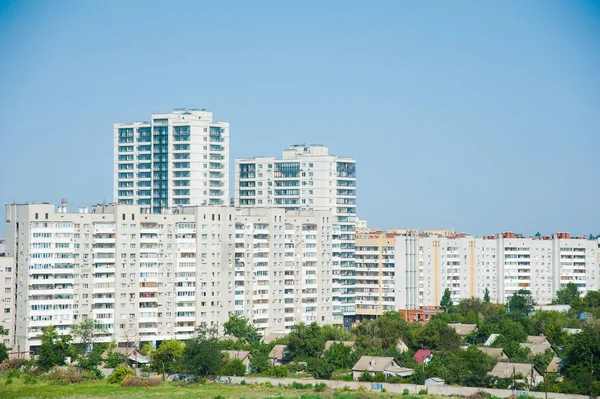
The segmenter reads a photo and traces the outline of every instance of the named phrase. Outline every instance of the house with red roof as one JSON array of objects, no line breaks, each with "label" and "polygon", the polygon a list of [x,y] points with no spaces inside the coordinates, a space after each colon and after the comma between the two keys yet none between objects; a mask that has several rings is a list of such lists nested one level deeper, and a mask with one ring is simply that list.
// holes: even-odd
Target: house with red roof
[{"label": "house with red roof", "polygon": [[433,356],[433,350],[418,349],[413,358],[418,364],[426,364],[430,361]]}]

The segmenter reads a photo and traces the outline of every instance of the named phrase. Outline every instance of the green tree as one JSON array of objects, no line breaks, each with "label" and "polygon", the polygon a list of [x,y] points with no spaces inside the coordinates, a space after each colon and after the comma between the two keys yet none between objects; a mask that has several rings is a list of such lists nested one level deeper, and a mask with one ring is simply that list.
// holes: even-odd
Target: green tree
[{"label": "green tree", "polygon": [[556,299],[552,302],[555,304],[569,304],[575,299],[579,297],[578,287],[575,283],[569,282],[564,286],[559,289],[556,294]]},{"label": "green tree", "polygon": [[525,348],[520,346],[518,342],[513,341],[504,346],[504,350],[510,358],[511,362],[518,363],[527,363],[531,355],[529,348]]},{"label": "green tree", "polygon": [[234,336],[252,345],[256,345],[260,340],[261,337],[256,328],[245,318],[234,313],[235,314],[231,314],[228,321],[224,323],[224,328],[225,334]]},{"label": "green tree", "polygon": [[207,338],[204,336],[197,336],[187,342],[181,359],[182,367],[186,372],[197,376],[204,376],[218,375],[221,369],[222,362],[220,349],[217,340],[213,338]]},{"label": "green tree", "polygon": [[308,325],[301,323],[292,326],[291,331],[287,338],[289,339],[287,350],[291,359],[296,359],[317,358],[322,354],[325,344],[325,342],[321,334],[320,327],[314,322]]},{"label": "green tree", "polygon": [[6,345],[2,343],[0,343],[0,363],[9,357]]},{"label": "green tree", "polygon": [[154,351],[150,352],[151,363],[152,367],[157,371],[162,373],[162,379],[165,380],[166,373],[174,373],[181,358],[182,358],[184,350],[184,346],[182,342],[177,340],[166,340],[161,342],[160,346]]},{"label": "green tree", "polygon": [[449,313],[452,309],[453,305],[451,297],[451,293],[449,288],[446,288],[440,302],[440,307],[447,313]]},{"label": "green tree", "polygon": [[37,362],[38,366],[41,371],[49,371],[54,365],[64,366],[66,361],[66,357],[71,354],[71,342],[72,340],[70,335],[59,335],[55,328],[52,325],[43,330],[43,332],[40,337],[41,339],[41,343],[40,350]]},{"label": "green tree", "polygon": [[100,362],[103,350],[106,345],[99,347],[95,347],[96,341],[98,336],[106,333],[106,329],[97,320],[90,318],[86,318],[80,323],[72,325],[71,329],[74,339],[75,345],[78,349],[79,355],[78,366],[84,370],[95,370]]},{"label": "green tree", "polygon": [[257,373],[263,373],[270,370],[273,367],[268,355],[273,346],[261,343],[252,351],[252,356],[250,360],[250,368],[252,372]]},{"label": "green tree", "polygon": [[322,359],[318,358],[314,361],[313,372],[313,377],[317,379],[330,379],[334,371],[334,367],[326,361]]},{"label": "green tree", "polygon": [[573,390],[578,393],[594,396],[600,395],[600,328],[596,325],[589,325],[584,328],[582,332],[573,336],[571,341],[566,348],[566,355],[563,361],[562,372],[565,378],[569,380]]},{"label": "green tree", "polygon": [[347,369],[352,367],[354,362],[353,361],[352,351],[350,347],[348,347],[342,343],[333,343],[324,353],[324,358],[325,362],[332,366],[336,369]]},{"label": "green tree", "polygon": [[451,351],[457,349],[461,343],[461,337],[457,334],[455,330],[440,320],[434,319],[426,323],[420,333],[420,340],[426,348]]},{"label": "green tree", "polygon": [[226,361],[222,368],[222,374],[229,376],[241,376],[245,375],[246,371],[246,367],[242,361],[238,359],[234,359]]},{"label": "green tree", "polygon": [[552,360],[555,355],[553,349],[548,349],[543,353],[539,353],[531,356],[532,363],[534,364],[539,371],[543,374]]},{"label": "green tree", "polygon": [[507,305],[510,312],[512,316],[519,317],[527,317],[533,310],[535,305],[535,301],[533,299],[529,290],[520,289],[510,297]]},{"label": "green tree", "polygon": [[490,297],[488,288],[485,288],[484,293],[483,299],[484,303],[490,303]]}]

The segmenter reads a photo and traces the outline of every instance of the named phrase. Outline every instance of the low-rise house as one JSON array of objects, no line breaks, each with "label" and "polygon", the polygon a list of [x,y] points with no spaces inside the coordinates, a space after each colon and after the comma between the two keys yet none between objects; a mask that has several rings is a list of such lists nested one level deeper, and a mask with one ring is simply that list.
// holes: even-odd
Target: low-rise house
[{"label": "low-rise house", "polygon": [[424,385],[427,386],[444,386],[445,384],[445,380],[442,379],[437,377],[431,377],[426,379]]},{"label": "low-rise house", "polygon": [[415,373],[413,369],[403,367],[392,357],[362,356],[353,367],[352,370],[353,379],[358,380],[360,376],[366,373],[373,375],[381,372],[387,376],[391,376],[408,377]]},{"label": "low-rise house", "polygon": [[564,328],[561,330],[567,333],[567,334],[572,335],[577,334],[582,332],[582,329],[574,328]]},{"label": "low-rise house", "polygon": [[[150,363],[150,359],[142,354],[139,350],[135,348],[120,347],[112,348],[112,351],[120,354],[130,361],[134,363],[142,364],[146,364]],[[102,359],[106,359],[110,353],[110,350],[106,350],[101,356]]]},{"label": "low-rise house", "polygon": [[403,342],[405,341],[400,340],[399,341],[396,346],[396,350],[397,348],[398,352],[403,353],[409,350],[408,346]]},{"label": "low-rise house", "polygon": [[475,324],[452,323],[447,325],[450,327],[454,329],[458,335],[462,336],[464,337],[477,330],[477,325]]},{"label": "low-rise house", "polygon": [[533,344],[550,344],[550,343],[545,335],[541,335],[537,336],[528,336],[527,338],[527,342]]},{"label": "low-rise house", "polygon": [[550,373],[557,373],[559,372],[561,359],[558,357],[553,357],[553,358],[548,366],[547,365],[546,371]]},{"label": "low-rise house", "polygon": [[521,343],[520,342],[520,347],[529,349],[532,355],[543,354],[548,349],[553,350],[551,351],[555,352],[551,345],[549,343],[545,344],[522,343]]},{"label": "low-rise house", "polygon": [[419,349],[412,358],[419,364],[426,364],[430,361],[433,356],[433,351],[431,350]]},{"label": "low-rise house", "polygon": [[438,306],[423,306],[418,309],[399,309],[398,311],[407,322],[412,323],[424,323],[430,320],[433,315],[444,312],[445,311]]},{"label": "low-rise house", "polygon": [[484,346],[491,346],[494,342],[500,335],[501,334],[497,334],[493,333],[495,334],[491,334],[486,341],[485,340]]},{"label": "low-rise house", "polygon": [[325,350],[328,350],[333,344],[337,344],[341,343],[345,345],[344,346],[348,347],[352,350],[356,349],[355,348],[355,341],[337,341],[329,340],[325,342]]},{"label": "low-rise house", "polygon": [[281,338],[285,338],[287,335],[287,333],[279,332],[275,332],[267,335],[263,338],[263,341],[268,344],[276,340]]},{"label": "low-rise house", "polygon": [[269,354],[269,358],[271,361],[274,366],[281,365],[287,363],[287,346],[285,345],[275,345]]},{"label": "low-rise house", "polygon": [[498,359],[498,361],[503,361],[505,362],[510,361],[510,358],[506,352],[501,348],[495,348],[483,346],[484,347],[477,347],[479,350],[494,358]]},{"label": "low-rise house", "polygon": [[251,353],[250,351],[238,350],[225,350],[221,353],[226,353],[231,360],[240,360],[246,367],[246,373],[250,373],[250,365]]},{"label": "low-rise house", "polygon": [[524,382],[530,386],[535,386],[544,381],[544,379],[542,375],[533,364],[515,363],[499,362],[494,367],[488,374],[488,375],[500,378],[514,379],[518,382]]}]

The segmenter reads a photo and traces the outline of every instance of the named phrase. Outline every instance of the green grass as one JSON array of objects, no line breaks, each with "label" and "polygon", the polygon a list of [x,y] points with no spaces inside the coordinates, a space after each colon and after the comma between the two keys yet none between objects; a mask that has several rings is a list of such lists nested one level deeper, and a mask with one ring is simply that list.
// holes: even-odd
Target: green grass
[{"label": "green grass", "polygon": [[[182,399],[211,398],[232,399],[286,398],[293,399],[376,399],[407,398],[406,396],[367,392],[334,392],[330,389],[326,392],[317,393],[312,389],[291,389],[277,386],[269,387],[253,385],[231,385],[214,383],[185,385],[177,383],[166,383],[153,387],[123,387],[109,384],[105,381],[65,385],[53,385],[39,379],[35,385],[25,385],[22,378],[14,378],[11,384],[6,385],[5,378],[0,378],[0,398],[4,399],[21,398],[66,398],[74,399],[79,398],[113,398],[142,399],[167,398]],[[426,399],[424,395],[419,399]]]}]

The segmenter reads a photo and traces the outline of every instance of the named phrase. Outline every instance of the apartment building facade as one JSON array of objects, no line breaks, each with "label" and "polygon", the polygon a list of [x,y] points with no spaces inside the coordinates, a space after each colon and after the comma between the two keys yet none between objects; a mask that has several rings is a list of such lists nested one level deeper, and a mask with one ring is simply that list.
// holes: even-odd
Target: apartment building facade
[{"label": "apartment building facade", "polygon": [[163,209],[180,205],[226,205],[229,201],[229,124],[225,122],[213,122],[212,112],[204,110],[174,110],[170,113],[152,115],[151,120],[146,122],[118,123],[114,124],[114,201],[119,204],[138,205],[149,212],[160,213]]},{"label": "apartment building facade", "polygon": [[421,306],[438,306],[446,288],[450,289],[452,299],[455,303],[464,298],[475,297],[483,298],[486,288],[492,302],[505,303],[519,289],[528,289],[539,304],[550,303],[560,288],[570,282],[576,283],[582,296],[589,290],[599,290],[600,274],[597,258],[597,242],[583,237],[572,237],[567,233],[558,233],[551,236],[529,237],[519,237],[512,233],[502,233],[494,236],[476,237],[465,234],[457,234],[453,236],[407,235],[397,237],[399,244],[395,256],[398,275],[406,275],[405,282],[398,287],[396,304],[402,309],[416,309]]},{"label": "apartment building facade", "polygon": [[335,220],[329,212],[244,209],[222,206],[180,207],[157,214],[147,214],[137,205],[100,205],[69,214],[65,207],[54,208],[51,204],[10,204],[6,206],[7,223],[6,252],[10,258],[2,276],[11,277],[12,281],[3,280],[7,298],[14,297],[14,324],[10,335],[11,345],[20,351],[35,350],[40,344],[39,336],[45,327],[54,326],[62,333],[69,333],[71,325],[91,316],[104,326],[105,334],[99,339],[127,344],[189,338],[200,324],[220,328],[232,312],[245,315],[264,333],[287,331],[292,324],[299,322],[332,323],[331,291],[331,240]]},{"label": "apartment building facade", "polygon": [[292,211],[303,209],[324,210],[334,213],[338,227],[333,239],[333,261],[334,279],[333,283],[334,323],[351,326],[355,311],[354,272],[354,256],[356,216],[356,161],[351,158],[346,158],[330,155],[327,147],[319,145],[295,145],[283,151],[282,158],[270,157],[240,158],[235,160],[234,195],[234,205],[241,207],[277,207]]}]

